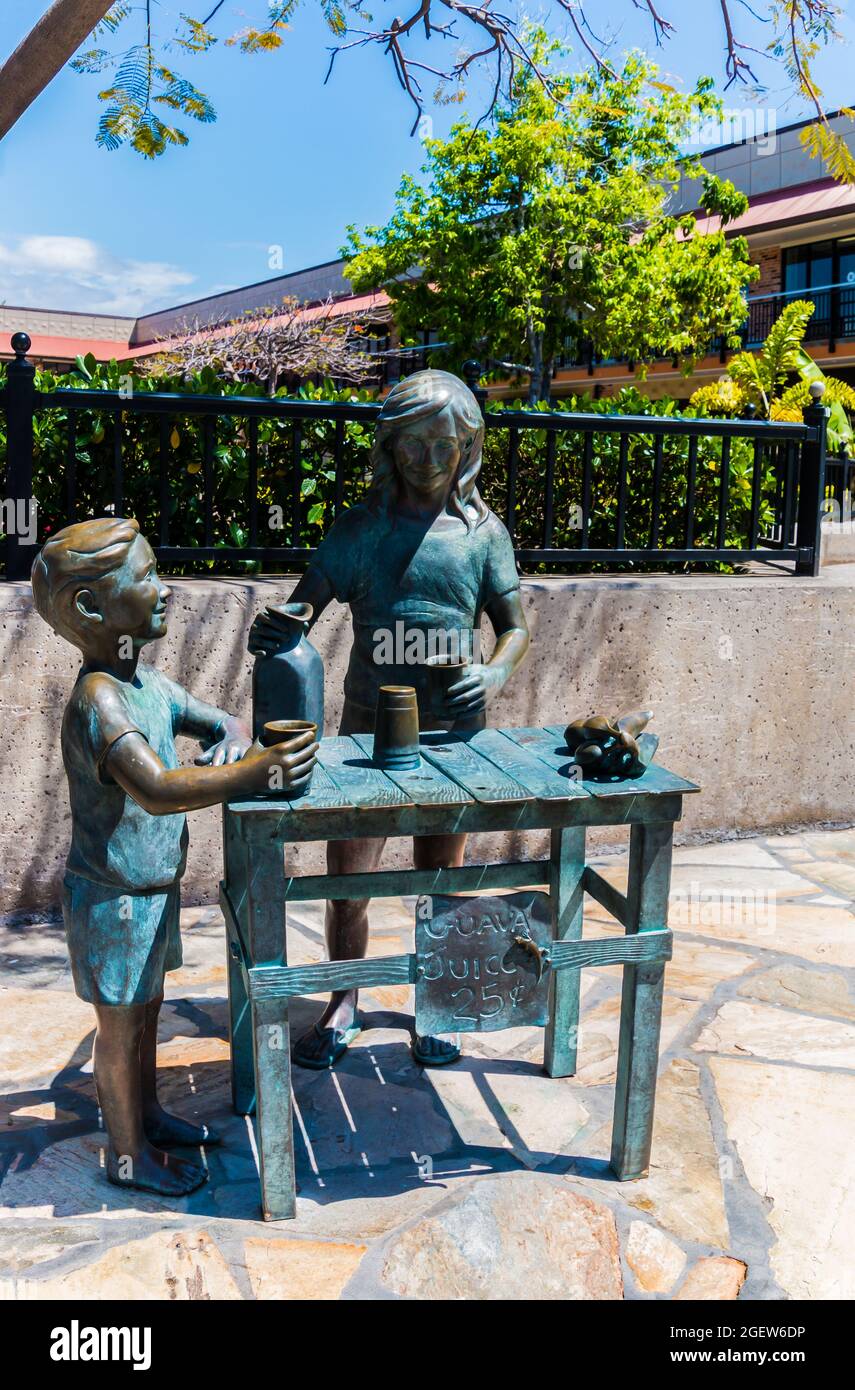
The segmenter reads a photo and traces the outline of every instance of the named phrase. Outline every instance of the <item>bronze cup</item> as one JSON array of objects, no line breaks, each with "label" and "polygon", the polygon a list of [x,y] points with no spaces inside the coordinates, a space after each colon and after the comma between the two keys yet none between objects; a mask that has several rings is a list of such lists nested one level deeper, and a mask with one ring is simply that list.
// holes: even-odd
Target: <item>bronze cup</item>
[{"label": "bronze cup", "polygon": [[[315,739],[319,728],[316,723],[302,720],[275,720],[264,723],[260,741],[264,747],[290,743],[306,732],[311,731]],[[311,781],[311,775],[305,785],[295,791],[283,789],[283,794],[292,799],[301,795],[309,788]]]},{"label": "bronze cup", "polygon": [[428,682],[431,710],[436,717],[447,720],[450,716],[445,712],[445,700],[450,689],[465,676],[467,670],[472,664],[471,660],[461,660],[444,655],[435,655],[427,658],[425,663],[428,669]]},{"label": "bronze cup", "polygon": [[406,686],[380,686],[376,710],[374,742],[374,761],[382,768],[401,771],[416,769],[420,766],[418,708],[415,688]]}]

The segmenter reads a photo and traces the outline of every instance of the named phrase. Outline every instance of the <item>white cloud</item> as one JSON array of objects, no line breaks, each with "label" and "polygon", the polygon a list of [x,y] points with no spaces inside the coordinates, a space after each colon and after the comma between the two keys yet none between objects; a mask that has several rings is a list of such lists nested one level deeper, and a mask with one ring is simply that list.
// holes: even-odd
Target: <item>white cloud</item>
[{"label": "white cloud", "polygon": [[0,299],[8,305],[109,313],[134,316],[188,298],[187,289],[197,279],[194,274],[168,262],[121,259],[86,237],[30,235],[19,238],[16,243],[0,243]]}]

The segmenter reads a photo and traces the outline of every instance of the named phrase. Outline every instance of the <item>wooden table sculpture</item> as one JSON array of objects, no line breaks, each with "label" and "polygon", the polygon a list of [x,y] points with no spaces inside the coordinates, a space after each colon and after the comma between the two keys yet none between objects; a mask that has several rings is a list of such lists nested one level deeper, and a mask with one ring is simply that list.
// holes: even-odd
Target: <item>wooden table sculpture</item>
[{"label": "wooden table sculpture", "polygon": [[[287,1219],[296,1215],[288,1011],[294,995],[403,983],[416,984],[416,1031],[444,1026],[467,1031],[541,1021],[546,1026],[544,1068],[553,1078],[575,1074],[581,967],[617,964],[624,967],[611,1166],[620,1181],[644,1176],[649,1163],[659,1045],[664,969],[673,942],[667,923],[673,825],[681,816],[682,796],[699,788],[654,763],[637,779],[607,783],[577,780],[561,727],[485,730],[470,735],[422,734],[420,769],[410,772],[384,772],[373,765],[371,735],[323,739],[310,792],[291,802],[282,798],[235,801],[224,808],[225,875],[220,897],[227,925],[233,1102],[239,1114],[256,1113],[264,1219]],[[361,874],[290,877],[284,859],[287,844],[349,837],[550,829],[551,851],[548,860],[428,870],[405,869]],[[286,910],[288,902],[422,894],[413,954],[288,967],[286,947]],[[586,827],[625,824],[630,827],[629,880],[625,896],[585,863]],[[496,940],[469,948],[473,972],[464,991],[449,991],[448,1001],[429,986],[441,968],[434,944],[461,930],[491,924]],[[625,935],[582,940],[582,903],[586,891],[625,927]],[[490,890],[529,887],[547,883],[549,897],[535,893],[485,900]],[[469,963],[458,962],[455,980],[468,976]],[[472,893],[476,900],[433,896]],[[463,920],[455,908],[476,914]]]}]

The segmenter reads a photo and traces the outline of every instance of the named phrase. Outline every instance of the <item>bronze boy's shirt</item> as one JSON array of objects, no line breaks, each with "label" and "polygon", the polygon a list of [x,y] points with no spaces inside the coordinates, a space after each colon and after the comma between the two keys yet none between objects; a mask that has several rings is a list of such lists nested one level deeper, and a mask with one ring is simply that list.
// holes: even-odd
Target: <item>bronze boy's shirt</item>
[{"label": "bronze boy's shirt", "polygon": [[329,580],[337,600],[351,607],[354,640],[345,682],[345,695],[350,704],[374,713],[379,685],[400,684],[416,687],[420,707],[427,708],[427,670],[417,661],[376,659],[383,651],[383,633],[391,632],[396,659],[413,632],[424,632],[426,644],[439,633],[459,633],[479,661],[479,634],[481,614],[492,600],[520,588],[508,530],[491,511],[480,525],[468,527],[460,518],[444,514],[432,523],[378,513],[361,504],[348,510],[337,520],[319,548],[311,564]]},{"label": "bronze boy's shirt", "polygon": [[188,720],[188,693],[155,669],[140,663],[133,679],[126,681],[82,668],[67,706],[62,724],[62,752],[69,785],[73,835],[67,863],[68,872],[124,892],[148,892],[171,885],[185,870],[187,839],[186,817],[183,813],[156,816],[144,810],[109,776],[103,764],[113,743],[131,731],[142,735],[167,769],[179,767],[174,736]]}]

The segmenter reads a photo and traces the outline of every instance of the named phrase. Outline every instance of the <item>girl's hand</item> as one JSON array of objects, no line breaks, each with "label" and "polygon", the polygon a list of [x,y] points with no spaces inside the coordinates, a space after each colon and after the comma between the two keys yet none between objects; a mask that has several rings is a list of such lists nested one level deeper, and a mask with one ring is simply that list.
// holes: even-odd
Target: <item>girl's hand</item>
[{"label": "girl's hand", "polygon": [[197,766],[220,766],[240,761],[253,742],[248,727],[240,720],[230,716],[221,723],[222,737],[206,749],[193,760]]},{"label": "girl's hand", "polygon": [[273,655],[281,649],[283,643],[287,640],[281,626],[276,624],[267,618],[262,612],[254,619],[249,632],[247,646],[251,655]]},{"label": "girl's hand", "polygon": [[455,719],[480,713],[485,709],[487,703],[503,686],[507,677],[501,668],[487,664],[476,663],[468,668],[465,677],[449,688],[445,703],[448,718]]}]

